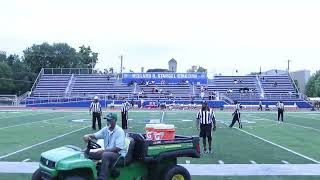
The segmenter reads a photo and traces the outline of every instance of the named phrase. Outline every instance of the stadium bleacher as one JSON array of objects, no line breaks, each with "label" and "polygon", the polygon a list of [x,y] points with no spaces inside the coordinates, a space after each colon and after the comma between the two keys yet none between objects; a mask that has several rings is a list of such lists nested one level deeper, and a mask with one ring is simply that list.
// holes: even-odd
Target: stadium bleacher
[{"label": "stadium bleacher", "polygon": [[33,91],[32,96],[35,97],[63,97],[67,86],[71,76],[70,74],[43,74],[40,79],[35,88]]},{"label": "stadium bleacher", "polygon": [[[291,103],[297,102],[301,103],[305,100],[298,93],[291,79],[287,74],[277,75],[266,75],[260,76],[256,75],[238,76],[216,76],[212,79],[207,79],[207,81],[197,82],[196,81],[184,83],[178,82],[167,82],[163,83],[158,81],[152,83],[138,83],[130,84],[119,79],[112,78],[108,75],[102,74],[42,74],[39,79],[34,88],[30,98],[34,99],[43,97],[52,98],[71,98],[78,97],[89,98],[95,95],[99,95],[109,100],[116,100],[133,99],[138,100],[142,98],[147,101],[166,100],[194,101],[209,100],[209,101],[230,99],[225,103],[231,103],[235,100],[255,105],[259,100],[272,102],[280,100],[287,101]],[[224,99],[220,97],[225,97]]]}]

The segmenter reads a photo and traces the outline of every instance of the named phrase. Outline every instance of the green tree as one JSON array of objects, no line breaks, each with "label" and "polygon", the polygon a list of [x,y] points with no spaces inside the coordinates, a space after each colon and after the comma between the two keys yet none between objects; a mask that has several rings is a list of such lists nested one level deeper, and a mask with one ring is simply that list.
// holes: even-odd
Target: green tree
[{"label": "green tree", "polygon": [[39,45],[35,45],[35,44],[23,51],[24,55],[24,59],[23,61],[29,68],[30,66],[31,71],[37,73],[43,68],[94,68],[98,60],[98,53],[93,52],[90,47],[81,46],[79,52],[65,43],[55,43],[51,45],[47,43],[43,43]]},{"label": "green tree", "polygon": [[197,70],[197,72],[199,72],[206,73],[207,71],[208,70],[202,67],[200,65]]},{"label": "green tree", "polygon": [[4,62],[6,59],[6,53],[1,51],[0,52],[0,62]]},{"label": "green tree", "polygon": [[201,72],[206,73],[207,71],[208,70],[200,66],[196,66],[194,65],[189,69],[186,71],[189,73]]},{"label": "green tree", "polygon": [[98,60],[98,53],[93,52],[90,47],[91,46],[85,47],[84,45],[80,47],[78,48],[80,48],[79,52],[80,62],[82,67],[94,68]]},{"label": "green tree", "polygon": [[311,76],[306,85],[305,92],[306,95],[310,97],[320,97],[320,71],[317,71],[316,73]]},{"label": "green tree", "polygon": [[0,62],[0,94],[11,94],[13,89],[14,89],[14,85],[11,76],[12,78],[12,71],[10,67],[7,63],[3,62]]}]

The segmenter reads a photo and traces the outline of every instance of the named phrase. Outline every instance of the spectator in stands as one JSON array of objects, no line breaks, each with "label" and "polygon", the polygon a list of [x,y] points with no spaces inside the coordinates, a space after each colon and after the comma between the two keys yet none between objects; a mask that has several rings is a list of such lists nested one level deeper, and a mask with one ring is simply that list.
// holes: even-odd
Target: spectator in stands
[{"label": "spectator in stands", "polygon": [[212,100],[213,96],[213,92],[209,92],[209,100]]},{"label": "spectator in stands", "polygon": [[204,100],[205,93],[202,91],[201,93],[200,91],[200,96],[201,100]]},{"label": "spectator in stands", "polygon": [[169,99],[171,100],[173,97],[173,93],[169,91]]},{"label": "spectator in stands", "polygon": [[144,85],[149,86],[149,81],[146,81],[146,84]]},{"label": "spectator in stands", "polygon": [[159,109],[160,106],[160,100],[158,99],[156,104]]},{"label": "spectator in stands", "polygon": [[164,93],[163,92],[163,89],[159,89],[158,92],[160,94]]},{"label": "spectator in stands", "polygon": [[231,89],[227,89],[227,93],[232,93],[234,91]]},{"label": "spectator in stands", "polygon": [[132,98],[130,103],[132,108],[134,107],[134,99]]},{"label": "spectator in stands", "polygon": [[277,87],[278,83],[275,81],[273,85],[275,87]]},{"label": "spectator in stands", "polygon": [[140,101],[140,108],[141,110],[144,106],[144,99],[141,98]]},{"label": "spectator in stands", "polygon": [[236,78],[234,81],[234,84],[238,84],[238,80]]}]

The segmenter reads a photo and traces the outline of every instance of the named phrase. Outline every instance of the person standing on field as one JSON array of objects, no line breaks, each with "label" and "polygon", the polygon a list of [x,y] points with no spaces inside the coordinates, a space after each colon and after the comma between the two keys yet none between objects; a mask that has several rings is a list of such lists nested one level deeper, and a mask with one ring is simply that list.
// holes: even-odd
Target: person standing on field
[{"label": "person standing on field", "polygon": [[240,117],[241,113],[240,115],[240,110],[242,106],[241,106],[240,102],[236,101],[235,102],[236,106],[235,110],[232,115],[233,115],[233,119],[231,125],[230,123],[229,127],[232,128],[234,124],[238,121],[239,125],[239,128],[242,128],[242,125]]},{"label": "person standing on field", "polygon": [[280,117],[282,122],[283,122],[284,107],[284,103],[281,101],[279,101],[276,106],[278,110],[278,123],[280,123]]},{"label": "person standing on field", "polygon": [[124,130],[127,130],[128,128],[128,118],[129,104],[126,100],[123,104],[122,102],[121,113],[122,125],[122,129]]},{"label": "person standing on field", "polygon": [[98,126],[100,131],[101,127],[101,120],[102,110],[100,102],[99,104],[99,100],[98,96],[95,96],[92,103],[91,104],[89,108],[89,112],[92,116],[92,129],[95,130],[96,130],[96,121],[98,121]]},{"label": "person standing on field", "polygon": [[259,101],[259,105],[258,112],[259,110],[263,111],[262,105],[262,101]]},{"label": "person standing on field", "polygon": [[[216,126],[215,115],[213,109],[210,109],[206,101],[202,104],[202,108],[199,111],[197,115],[197,123],[196,125],[198,130],[200,130],[200,135],[198,136],[202,137],[203,141],[204,153],[213,153],[212,148],[212,135],[211,131],[213,130],[214,131],[216,130]],[[206,140],[207,138],[208,140],[209,151],[208,149],[207,151]]]}]

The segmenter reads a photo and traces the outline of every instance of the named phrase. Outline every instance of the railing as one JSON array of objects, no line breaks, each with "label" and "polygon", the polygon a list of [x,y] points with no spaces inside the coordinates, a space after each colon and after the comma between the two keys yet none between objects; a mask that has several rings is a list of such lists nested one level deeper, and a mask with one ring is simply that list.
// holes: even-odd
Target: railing
[{"label": "railing", "polygon": [[295,89],[297,93],[300,93],[299,90],[291,76],[289,72],[288,71],[288,76],[291,82],[294,86]]},{"label": "railing", "polygon": [[31,91],[28,91],[18,97],[17,98],[17,104],[21,104],[19,103],[24,100],[31,95]]},{"label": "railing", "polygon": [[32,89],[31,87],[30,93],[32,93],[36,86],[36,85],[39,81],[44,72],[44,68],[42,68],[37,77],[34,83],[33,84]]},{"label": "railing", "polygon": [[234,104],[234,100],[225,95],[226,94],[220,93],[219,96],[220,100],[224,100],[228,102],[230,104]]},{"label": "railing", "polygon": [[244,94],[236,93],[228,93],[224,95],[231,99],[240,100],[254,100],[252,101],[261,100],[259,99],[264,100],[302,100],[302,94],[300,93],[289,93],[271,94],[265,94],[263,99],[258,95],[260,94],[248,93],[242,93]]},{"label": "railing", "polygon": [[263,98],[264,98],[264,90],[261,83],[260,79],[258,75],[256,75],[256,79],[258,84],[258,86],[260,90],[260,97]]},{"label": "railing", "polygon": [[71,84],[73,83],[74,75],[75,74],[72,74],[69,81],[65,90],[65,94],[66,96],[70,94],[71,88]]},{"label": "railing", "polygon": [[44,68],[43,70],[44,74],[95,74],[98,72],[90,68]]}]

